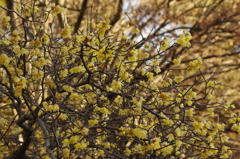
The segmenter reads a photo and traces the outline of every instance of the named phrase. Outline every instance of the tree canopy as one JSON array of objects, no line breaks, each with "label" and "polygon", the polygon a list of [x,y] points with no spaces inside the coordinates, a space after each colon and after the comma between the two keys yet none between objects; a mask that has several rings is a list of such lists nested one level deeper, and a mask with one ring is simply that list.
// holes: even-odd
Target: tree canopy
[{"label": "tree canopy", "polygon": [[137,1],[119,0],[74,1],[56,0],[52,2],[44,0],[17,1],[7,0],[0,2],[1,17],[0,32],[0,158],[12,159],[27,158],[67,158],[199,158],[233,158],[238,156],[240,125],[238,95],[239,97],[239,30],[239,0],[141,0]]}]

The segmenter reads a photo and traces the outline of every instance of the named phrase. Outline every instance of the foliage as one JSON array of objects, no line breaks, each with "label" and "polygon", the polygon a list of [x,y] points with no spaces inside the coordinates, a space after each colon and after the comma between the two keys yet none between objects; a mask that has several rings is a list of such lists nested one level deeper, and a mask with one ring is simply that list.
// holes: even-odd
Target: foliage
[{"label": "foliage", "polygon": [[[38,158],[105,158],[206,158],[210,157],[223,158],[230,158],[233,149],[227,145],[229,137],[226,133],[228,129],[240,133],[239,118],[237,114],[232,112],[235,108],[234,104],[230,103],[217,91],[220,86],[215,76],[223,71],[212,69],[213,74],[206,73],[207,67],[200,55],[193,58],[187,57],[186,61],[181,62],[186,55],[183,50],[193,50],[198,48],[189,42],[194,40],[195,35],[182,28],[181,33],[175,40],[175,33],[170,36],[163,36],[160,43],[155,41],[158,36],[154,34],[150,34],[145,38],[139,23],[131,21],[123,24],[122,28],[128,28],[123,36],[115,33],[114,28],[115,23],[103,18],[100,22],[91,18],[86,19],[86,28],[80,30],[63,18],[66,11],[59,5],[48,3],[42,6],[33,1],[24,3],[16,3],[14,10],[0,7],[4,10],[13,13],[2,17],[2,26],[0,42],[0,64],[1,68],[0,87],[1,96],[0,115],[0,158],[25,158],[29,157]],[[225,115],[226,120],[222,120],[221,114]],[[168,14],[180,14],[172,11]],[[194,23],[195,20],[189,22]]]}]

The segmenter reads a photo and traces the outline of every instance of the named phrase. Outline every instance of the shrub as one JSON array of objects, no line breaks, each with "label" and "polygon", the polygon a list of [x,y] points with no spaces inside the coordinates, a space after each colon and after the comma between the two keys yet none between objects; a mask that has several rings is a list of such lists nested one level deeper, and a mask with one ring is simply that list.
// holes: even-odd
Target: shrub
[{"label": "shrub", "polygon": [[[187,157],[198,158],[206,158],[210,157],[227,158],[231,155],[231,148],[223,144],[229,139],[225,134],[227,127],[233,125],[232,130],[240,132],[236,114],[230,114],[229,120],[219,120],[218,112],[228,113],[228,110],[234,109],[234,105],[220,99],[214,90],[218,83],[200,72],[203,62],[201,58],[196,58],[187,63],[182,63],[178,58],[171,61],[163,61],[163,57],[167,56],[168,51],[180,45],[184,47],[190,47],[191,34],[186,30],[175,41],[165,38],[157,47],[147,43],[142,48],[137,47],[147,39],[143,39],[136,43],[125,35],[120,40],[114,35],[109,35],[110,23],[109,19],[96,23],[88,20],[88,28],[80,33],[72,35],[71,26],[66,23],[61,32],[54,30],[56,26],[54,17],[63,13],[65,9],[50,3],[45,9],[40,10],[36,7],[32,8],[21,5],[15,21],[20,23],[14,29],[10,24],[10,19],[7,15],[1,19],[7,30],[0,40],[1,51],[0,60],[1,71],[0,88],[1,93],[0,118],[1,137],[0,143],[1,157],[14,158],[28,157],[49,158],[73,158],[77,157],[86,158],[183,158]],[[200,74],[190,84],[184,75],[195,75],[196,73]],[[131,30],[135,33],[140,34],[136,27]],[[161,65],[173,65],[170,69]],[[184,72],[179,76],[174,72]],[[44,23],[51,21],[49,27]]]}]

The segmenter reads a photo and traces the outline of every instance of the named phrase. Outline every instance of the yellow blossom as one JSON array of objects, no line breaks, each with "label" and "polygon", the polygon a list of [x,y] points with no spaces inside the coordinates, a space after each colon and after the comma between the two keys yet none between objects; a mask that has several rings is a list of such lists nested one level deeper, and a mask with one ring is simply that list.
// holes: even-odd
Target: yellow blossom
[{"label": "yellow blossom", "polygon": [[153,79],[153,75],[155,75],[151,72],[147,72],[146,75],[146,76],[148,79],[148,81],[152,81]]},{"label": "yellow blossom", "polygon": [[68,146],[70,143],[71,142],[67,139],[64,139],[62,142],[64,146]]},{"label": "yellow blossom", "polygon": [[161,151],[164,156],[171,154],[173,150],[173,146],[171,145],[168,146],[163,148]]},{"label": "yellow blossom", "polygon": [[120,88],[121,90],[121,88],[123,84],[119,81],[113,81],[112,83],[112,87],[114,91],[118,91]]},{"label": "yellow blossom", "polygon": [[174,78],[175,83],[176,82],[179,83],[183,81],[184,77],[180,75]]},{"label": "yellow blossom", "polygon": [[84,135],[88,135],[89,129],[85,127],[81,130],[81,134]]},{"label": "yellow blossom", "polygon": [[139,128],[136,128],[132,130],[133,134],[139,138],[140,139],[145,139],[147,134],[147,131]]},{"label": "yellow blossom", "polygon": [[101,107],[101,112],[104,114],[110,114],[110,112],[107,108],[103,107],[102,109]]},{"label": "yellow blossom", "polygon": [[131,32],[136,34],[140,32],[139,29],[135,28],[134,28],[131,30],[133,31]]},{"label": "yellow blossom", "polygon": [[69,158],[70,152],[71,151],[67,148],[65,148],[62,150],[63,154],[64,159],[65,158]]},{"label": "yellow blossom", "polygon": [[66,85],[65,84],[62,88],[66,91],[70,93],[74,91],[73,90],[74,88],[70,86]]},{"label": "yellow blossom", "polygon": [[74,144],[78,142],[80,138],[78,137],[80,136],[72,136],[69,140],[70,144]]},{"label": "yellow blossom", "polygon": [[41,40],[44,44],[48,44],[50,41],[50,40],[47,34],[44,34],[41,39]]},{"label": "yellow blossom", "polygon": [[87,144],[85,142],[82,142],[78,143],[74,145],[75,149],[75,150],[79,150],[86,149],[87,148]]},{"label": "yellow blossom", "polygon": [[213,81],[209,81],[207,84],[208,87],[215,87],[215,82]]},{"label": "yellow blossom", "polygon": [[158,66],[154,68],[154,72],[157,74],[161,72],[161,70],[159,66]]},{"label": "yellow blossom", "polygon": [[67,38],[71,36],[71,27],[68,25],[66,25],[62,31],[61,33],[62,37],[63,38]]},{"label": "yellow blossom", "polygon": [[187,68],[189,72],[191,72],[195,70],[200,68],[201,67],[203,63],[202,64],[202,59],[201,58],[197,58],[197,59],[190,62],[188,68]]},{"label": "yellow blossom", "polygon": [[93,126],[97,124],[98,124],[99,121],[97,120],[89,120],[88,122],[89,126]]},{"label": "yellow blossom", "polygon": [[0,65],[4,65],[7,66],[9,64],[10,60],[10,58],[5,54],[1,54],[0,57]]},{"label": "yellow blossom", "polygon": [[58,117],[60,120],[65,120],[69,117],[65,114],[61,113]]},{"label": "yellow blossom", "polygon": [[59,14],[65,11],[64,10],[64,9],[58,5],[55,7],[54,8],[54,9],[51,14],[54,16],[57,14]]},{"label": "yellow blossom", "polygon": [[4,23],[5,24],[6,24],[12,19],[8,16],[3,16],[2,20]]},{"label": "yellow blossom", "polygon": [[174,135],[173,134],[169,134],[168,136],[167,134],[168,141],[173,141],[174,139]]},{"label": "yellow blossom", "polygon": [[185,33],[180,35],[180,36],[177,40],[176,42],[180,45],[182,46],[189,47],[191,45],[189,41],[193,38],[192,37],[190,33],[188,32]]},{"label": "yellow blossom", "polygon": [[206,97],[206,99],[210,100],[210,98],[211,100],[213,96],[210,94],[209,93]]},{"label": "yellow blossom", "polygon": [[124,150],[124,154],[127,156],[130,156],[131,154],[131,150],[127,148],[128,149]]},{"label": "yellow blossom", "polygon": [[164,51],[170,47],[170,39],[171,38],[168,37],[164,38],[163,42],[162,40],[160,44],[161,46],[160,50],[163,51]]}]

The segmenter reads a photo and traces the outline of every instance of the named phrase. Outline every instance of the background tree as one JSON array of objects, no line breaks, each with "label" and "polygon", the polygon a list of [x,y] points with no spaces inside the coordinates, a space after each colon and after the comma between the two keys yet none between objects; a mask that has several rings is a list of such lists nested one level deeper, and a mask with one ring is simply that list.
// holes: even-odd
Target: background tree
[{"label": "background tree", "polygon": [[1,158],[101,158],[105,157],[120,158],[170,158],[198,157],[205,158],[209,157],[226,158],[231,157],[231,152],[237,149],[236,134],[240,132],[239,127],[238,108],[238,102],[236,96],[239,92],[237,83],[238,71],[238,36],[238,1],[189,1],[121,1],[55,1],[56,5],[45,1],[11,1],[1,2],[2,15],[0,50],[1,77],[0,84],[1,97],[0,118],[1,135],[0,142]]}]

